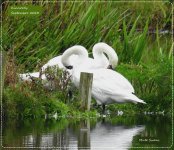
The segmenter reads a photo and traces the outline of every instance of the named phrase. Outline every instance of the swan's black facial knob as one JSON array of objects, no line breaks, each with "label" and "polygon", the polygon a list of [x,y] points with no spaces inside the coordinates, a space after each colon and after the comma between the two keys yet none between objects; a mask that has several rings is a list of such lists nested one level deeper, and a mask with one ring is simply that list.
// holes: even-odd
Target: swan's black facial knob
[{"label": "swan's black facial knob", "polygon": [[111,69],[114,70],[112,66],[113,65],[108,65],[107,69]]},{"label": "swan's black facial knob", "polygon": [[73,66],[64,66],[68,69],[73,69]]}]

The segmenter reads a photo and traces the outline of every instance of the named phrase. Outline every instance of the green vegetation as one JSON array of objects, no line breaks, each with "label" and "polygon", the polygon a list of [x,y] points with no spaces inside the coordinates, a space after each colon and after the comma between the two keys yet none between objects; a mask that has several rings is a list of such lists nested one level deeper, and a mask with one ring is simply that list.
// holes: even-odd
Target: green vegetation
[{"label": "green vegetation", "polygon": [[[171,73],[172,67],[172,55],[173,51],[171,35],[171,19],[172,15],[171,4],[167,2],[154,2],[150,3],[138,2],[125,2],[68,2],[48,3],[42,1],[33,3],[36,5],[41,5],[44,9],[43,15],[39,18],[15,17],[11,17],[7,15],[7,9],[13,4],[7,3],[3,3],[3,29],[2,27],[3,51],[7,52],[7,58],[5,80],[3,97],[3,101],[5,113],[9,116],[27,117],[40,117],[46,114],[54,114],[57,112],[58,116],[67,115],[77,116],[80,115],[84,117],[89,116],[96,116],[98,110],[92,108],[92,112],[82,113],[79,107],[77,93],[72,100],[67,100],[68,87],[63,90],[58,88],[54,91],[50,91],[43,89],[41,81],[29,83],[18,83],[18,73],[39,71],[40,67],[53,57],[59,55],[68,48],[77,44],[85,46],[91,55],[91,50],[94,44],[100,41],[105,42],[115,49],[119,57],[119,64],[116,70],[124,75],[133,85],[138,96],[147,102],[147,105],[139,105],[129,104],[117,105],[117,104],[108,106],[108,109],[114,112],[119,109],[129,113],[135,113],[141,111],[164,111],[171,114],[172,94],[172,77]],[[167,31],[167,34],[163,34],[163,31]]]},{"label": "green vegetation", "polygon": [[97,111],[93,110],[89,112],[82,112],[82,109],[79,108],[80,104],[80,100],[79,102],[77,98],[75,98],[73,103],[67,102],[65,105],[65,101],[66,97],[64,97],[63,91],[60,92],[56,90],[52,92],[47,90],[42,87],[42,85],[39,87],[35,87],[39,84],[33,82],[31,83],[19,83],[14,86],[16,87],[9,86],[4,89],[3,102],[4,113],[5,113],[7,117],[28,118],[34,118],[43,117],[52,118],[56,113],[58,117],[62,118],[68,117],[72,117],[76,116],[81,118],[90,117],[96,117]]}]

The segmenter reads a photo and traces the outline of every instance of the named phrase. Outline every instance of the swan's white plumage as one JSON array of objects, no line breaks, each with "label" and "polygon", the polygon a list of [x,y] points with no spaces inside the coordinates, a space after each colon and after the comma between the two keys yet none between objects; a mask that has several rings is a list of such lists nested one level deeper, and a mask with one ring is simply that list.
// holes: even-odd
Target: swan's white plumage
[{"label": "swan's white plumage", "polygon": [[[92,49],[93,55],[93,56],[96,62],[102,66],[101,68],[107,68],[110,64],[114,69],[117,66],[118,62],[118,58],[117,54],[113,48],[107,44],[102,42],[100,42],[98,43],[93,46],[93,51]],[[108,56],[108,60],[107,57],[103,54],[105,54]]]},{"label": "swan's white plumage", "polygon": [[[65,69],[65,68],[62,63],[61,60],[62,55],[58,55],[60,56],[57,56],[51,59],[44,65],[43,65],[41,69],[43,70],[41,71],[45,71],[46,69],[46,68],[50,67],[55,66],[61,69]],[[70,61],[72,65],[73,64],[77,62],[75,61],[79,58],[78,57],[77,55],[73,55],[70,57]]]},{"label": "swan's white plumage", "polygon": [[[88,52],[85,47],[78,45],[74,45],[76,46],[73,46],[67,49],[63,54],[61,58],[61,61],[62,63],[65,67],[70,66],[76,65],[76,66],[81,64],[83,62],[87,60],[88,58]],[[77,57],[72,64],[71,60],[71,56],[73,55],[77,55]]]},{"label": "swan's white plumage", "polygon": [[[41,73],[37,72],[32,72],[34,73],[29,73],[19,74],[19,78],[23,81],[33,81],[31,79],[32,77],[37,78],[39,78],[39,74]],[[45,80],[46,78],[47,77],[43,74],[41,77],[42,80]]]}]

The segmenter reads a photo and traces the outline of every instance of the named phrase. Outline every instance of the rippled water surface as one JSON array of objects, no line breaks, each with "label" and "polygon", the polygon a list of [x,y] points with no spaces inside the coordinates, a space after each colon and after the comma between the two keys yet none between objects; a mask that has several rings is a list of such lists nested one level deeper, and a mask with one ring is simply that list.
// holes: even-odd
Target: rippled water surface
[{"label": "rippled water surface", "polygon": [[8,147],[29,147],[27,148],[36,147],[43,147],[39,149],[47,147],[48,148],[61,147],[61,149],[83,149],[83,148],[104,150],[111,149],[120,149],[118,150],[127,149],[131,149],[131,147],[167,147],[171,145],[172,128],[171,121],[170,117],[160,116],[117,116],[113,118],[108,117],[97,119],[69,119],[47,120],[19,120],[21,121],[13,120],[3,121],[3,146]]}]

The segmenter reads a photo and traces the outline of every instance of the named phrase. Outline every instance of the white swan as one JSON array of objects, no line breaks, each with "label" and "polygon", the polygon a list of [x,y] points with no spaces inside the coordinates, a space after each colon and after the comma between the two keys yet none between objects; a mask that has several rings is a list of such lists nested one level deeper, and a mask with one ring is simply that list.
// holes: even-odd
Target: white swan
[{"label": "white swan", "polygon": [[61,59],[62,63],[65,67],[70,68],[69,66],[73,67],[72,75],[72,81],[77,88],[79,87],[80,77],[80,73],[82,72],[86,72],[93,73],[92,95],[96,100],[98,104],[103,104],[103,107],[105,104],[120,103],[130,102],[137,103],[145,103],[145,102],[134,95],[134,89],[128,80],[123,76],[119,73],[109,69],[102,69],[104,68],[96,69],[86,68],[86,65],[85,65],[87,58],[84,57],[86,52],[81,50],[76,52],[76,54],[79,55],[79,62],[81,63],[76,64],[73,66],[71,64],[68,60],[71,55],[75,53],[71,48],[68,48],[63,54]]},{"label": "white swan", "polygon": [[[88,59],[84,59],[86,60],[85,65],[86,68],[91,68],[95,69],[100,68],[107,68],[111,69],[116,67],[118,62],[118,57],[114,49],[107,44],[102,42],[101,42],[99,43],[98,43],[93,46],[93,51],[92,49],[94,59],[90,58]],[[49,60],[46,64],[42,66],[41,71],[44,72],[46,68],[53,66],[56,66],[61,69],[65,69],[65,68],[62,63],[61,60],[62,55],[58,56],[57,56]],[[25,81],[31,81],[31,77],[39,78],[39,72],[33,72],[35,73],[31,73],[19,74],[20,78]],[[77,55],[71,55],[70,59],[71,65],[75,64],[76,60],[78,59]],[[78,49],[85,49],[85,51],[87,51],[84,47],[80,46],[81,47],[75,47]],[[108,58],[103,54],[105,53],[108,57]],[[43,77],[43,80],[47,79]]]}]

